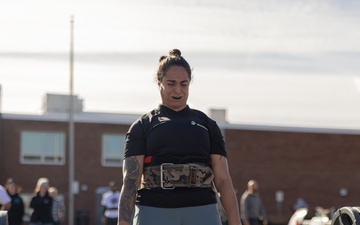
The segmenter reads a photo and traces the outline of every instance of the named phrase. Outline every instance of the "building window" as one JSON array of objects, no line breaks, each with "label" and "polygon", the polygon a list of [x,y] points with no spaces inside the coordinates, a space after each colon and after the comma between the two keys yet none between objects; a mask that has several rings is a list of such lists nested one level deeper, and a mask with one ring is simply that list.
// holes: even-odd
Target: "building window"
[{"label": "building window", "polygon": [[65,162],[65,134],[62,132],[48,132],[26,131],[21,132],[21,163],[38,164],[56,164],[63,165]]},{"label": "building window", "polygon": [[102,137],[102,166],[120,167],[122,166],[122,162],[124,153],[124,147],[125,135],[123,134],[104,134]]}]

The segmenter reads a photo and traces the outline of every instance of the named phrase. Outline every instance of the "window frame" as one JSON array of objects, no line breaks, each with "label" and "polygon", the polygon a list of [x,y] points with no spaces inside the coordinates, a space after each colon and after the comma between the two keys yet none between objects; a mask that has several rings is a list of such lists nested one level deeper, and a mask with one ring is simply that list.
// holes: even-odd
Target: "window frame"
[{"label": "window frame", "polygon": [[[122,133],[103,133],[101,139],[101,165],[104,167],[116,167],[121,168],[123,165],[124,147],[125,142],[125,138],[126,134]],[[119,136],[122,140],[119,147],[120,151],[119,153],[120,157],[120,162],[113,163],[107,161],[108,158],[106,157],[107,155],[105,151],[106,151],[107,145],[110,144],[106,142],[106,138],[114,138],[115,136]]]},{"label": "window frame", "polygon": [[[20,164],[51,165],[65,165],[66,161],[66,133],[61,131],[50,131],[28,130],[23,130],[20,134]],[[30,137],[25,137],[26,134],[37,135],[41,135],[38,136],[40,143],[36,143],[40,146],[38,152],[34,152],[26,151],[25,144],[24,142],[26,138],[32,138]],[[33,154],[34,160],[28,159],[25,157],[31,157]],[[55,151],[49,153],[48,149]],[[56,149],[58,152],[58,154],[54,154]],[[48,160],[52,158],[52,161]],[[54,159],[59,158],[56,160]]]}]

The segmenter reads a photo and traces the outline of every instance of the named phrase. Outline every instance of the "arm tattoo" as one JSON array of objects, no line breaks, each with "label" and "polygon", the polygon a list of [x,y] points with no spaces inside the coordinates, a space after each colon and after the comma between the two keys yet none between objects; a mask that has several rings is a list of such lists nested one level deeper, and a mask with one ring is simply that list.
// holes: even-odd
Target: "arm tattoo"
[{"label": "arm tattoo", "polygon": [[130,223],[132,217],[132,213],[134,208],[135,203],[135,199],[138,186],[140,183],[140,177],[142,171],[140,171],[140,165],[137,156],[133,156],[126,159],[125,158],[124,165],[124,175],[123,186],[119,203],[119,221],[124,221],[128,223]]}]

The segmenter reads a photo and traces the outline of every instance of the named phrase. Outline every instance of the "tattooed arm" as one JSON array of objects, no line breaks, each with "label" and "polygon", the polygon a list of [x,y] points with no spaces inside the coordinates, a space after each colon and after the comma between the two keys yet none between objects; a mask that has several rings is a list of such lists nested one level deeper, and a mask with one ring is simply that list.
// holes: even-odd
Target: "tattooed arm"
[{"label": "tattooed arm", "polygon": [[123,165],[123,185],[121,191],[119,204],[119,208],[118,225],[129,225],[131,221],[134,208],[135,202],[136,193],[140,185],[143,170],[143,166],[144,156],[140,155],[141,156],[132,156],[125,159]]}]

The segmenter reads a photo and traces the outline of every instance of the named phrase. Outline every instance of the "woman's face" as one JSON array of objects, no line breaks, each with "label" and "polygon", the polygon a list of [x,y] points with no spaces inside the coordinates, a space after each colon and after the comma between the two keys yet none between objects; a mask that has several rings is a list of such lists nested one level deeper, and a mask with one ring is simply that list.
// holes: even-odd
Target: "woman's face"
[{"label": "woman's face", "polygon": [[183,109],[187,106],[187,100],[189,92],[189,86],[190,82],[189,75],[183,66],[171,66],[167,71],[163,77],[162,81],[157,81],[159,86],[163,105],[169,107],[175,111],[179,111]]},{"label": "woman's face", "polygon": [[17,189],[16,191],[17,187],[14,183],[12,183],[8,185],[8,190],[11,195],[17,194],[16,193]]},{"label": "woman's face", "polygon": [[46,185],[42,185],[41,184],[40,189],[39,191],[41,196],[45,195],[48,190],[48,186]]}]

